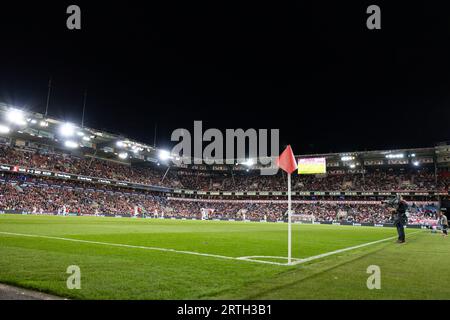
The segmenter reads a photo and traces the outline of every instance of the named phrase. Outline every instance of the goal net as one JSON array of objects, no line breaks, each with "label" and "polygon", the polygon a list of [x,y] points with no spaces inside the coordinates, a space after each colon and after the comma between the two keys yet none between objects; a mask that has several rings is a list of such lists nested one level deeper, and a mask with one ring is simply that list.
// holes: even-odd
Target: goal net
[{"label": "goal net", "polygon": [[291,216],[291,220],[294,224],[296,222],[313,223],[315,220],[315,216],[312,214],[292,214]]}]

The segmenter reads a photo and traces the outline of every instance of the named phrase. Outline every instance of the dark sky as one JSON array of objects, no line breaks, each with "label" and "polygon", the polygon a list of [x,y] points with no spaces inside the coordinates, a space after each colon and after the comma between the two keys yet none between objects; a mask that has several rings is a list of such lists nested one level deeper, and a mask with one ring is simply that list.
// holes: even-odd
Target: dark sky
[{"label": "dark sky", "polygon": [[[60,1],[50,4],[40,1],[33,4],[2,4],[0,10],[0,100],[38,112],[44,112],[49,76],[54,79],[49,112],[51,116],[74,122],[80,122],[84,89],[89,90],[85,125],[126,135],[153,144],[154,124],[158,123],[158,146],[169,147],[171,130],[181,127],[192,129],[194,120],[203,120],[205,128],[280,128],[281,144],[291,143],[296,153],[334,152],[392,148],[433,146],[436,142],[449,140],[450,98],[450,20],[447,8],[434,3],[401,1],[348,3],[344,1],[297,1],[287,5],[271,2],[243,6],[242,2],[212,1],[199,4],[194,1],[175,2],[137,1],[116,2],[104,1]],[[66,7],[77,3],[82,9],[82,31],[73,31],[66,29]],[[366,9],[369,4],[379,4],[382,12],[382,29],[373,31],[366,29]]]}]

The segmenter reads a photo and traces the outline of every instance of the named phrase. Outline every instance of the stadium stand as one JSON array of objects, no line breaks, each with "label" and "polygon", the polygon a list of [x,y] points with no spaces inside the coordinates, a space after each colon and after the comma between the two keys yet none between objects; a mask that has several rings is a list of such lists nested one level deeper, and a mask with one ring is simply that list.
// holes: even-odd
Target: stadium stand
[{"label": "stadium stand", "polygon": [[[7,122],[11,113],[20,120],[0,133],[0,212],[46,214],[109,215],[146,217],[227,219],[265,221],[284,221],[287,209],[285,193],[286,189],[286,175],[281,171],[271,176],[260,175],[258,162],[250,168],[241,160],[225,165],[178,165],[168,160],[172,155],[166,156],[164,160],[160,155],[163,150],[110,133],[66,123],[37,113],[21,111],[0,103],[0,118]],[[401,192],[410,203],[410,223],[420,223],[434,214],[441,200],[448,199],[450,182],[450,146],[445,143],[431,148],[373,151],[297,156],[326,158],[326,174],[303,175],[295,173],[292,178],[293,209],[297,215],[314,216],[315,221],[332,222],[339,221],[380,224],[387,223],[390,218],[389,209],[380,201]],[[70,140],[61,132],[68,127],[72,130]]]},{"label": "stadium stand", "polygon": [[[271,191],[284,190],[286,183],[281,172],[273,176],[263,176],[254,173],[227,175],[223,174],[199,172],[183,169],[170,171],[163,179],[164,171],[149,167],[132,166],[99,159],[82,158],[56,153],[43,153],[37,150],[24,149],[5,146],[0,146],[0,163],[55,171],[144,184],[171,187],[176,187],[193,190],[214,191],[218,190],[227,191]],[[293,178],[293,191],[307,190],[320,191],[403,191],[411,190],[420,191],[439,190],[444,191],[449,189],[449,179],[438,176],[426,169],[406,171],[378,170],[364,173],[341,173],[309,176],[296,174]]]}]

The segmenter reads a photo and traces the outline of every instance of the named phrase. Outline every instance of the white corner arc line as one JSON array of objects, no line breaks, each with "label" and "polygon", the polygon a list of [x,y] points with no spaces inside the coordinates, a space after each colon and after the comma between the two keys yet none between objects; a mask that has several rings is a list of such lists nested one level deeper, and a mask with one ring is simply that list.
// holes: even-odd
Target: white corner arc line
[{"label": "white corner arc line", "polygon": [[[296,265],[305,263],[314,260],[320,259],[329,256],[352,250],[379,243],[397,238],[397,237],[393,236],[395,237],[391,237],[371,242],[358,245],[329,252],[305,258],[291,263],[290,265]],[[423,231],[417,231],[415,232],[409,233],[408,236],[421,232]]]}]

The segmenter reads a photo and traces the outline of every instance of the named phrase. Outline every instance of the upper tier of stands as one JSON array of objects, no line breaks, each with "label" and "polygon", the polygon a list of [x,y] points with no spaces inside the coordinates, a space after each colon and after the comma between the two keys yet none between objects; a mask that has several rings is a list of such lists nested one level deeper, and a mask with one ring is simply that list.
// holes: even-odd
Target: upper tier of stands
[{"label": "upper tier of stands", "polygon": [[[83,175],[151,185],[193,190],[212,191],[281,191],[286,189],[286,178],[281,171],[275,176],[260,176],[257,171],[238,173],[227,173],[207,172],[184,169],[172,169],[165,175],[165,168],[155,167],[132,166],[109,161],[91,158],[83,158],[57,153],[43,153],[39,151],[21,149],[1,145],[0,150],[0,164],[16,165],[25,167]],[[375,170],[368,170],[364,173],[352,173],[317,175],[293,175],[293,191],[433,191],[444,191],[448,190],[450,183],[447,177],[426,168],[395,169],[389,168],[379,168]]]}]

